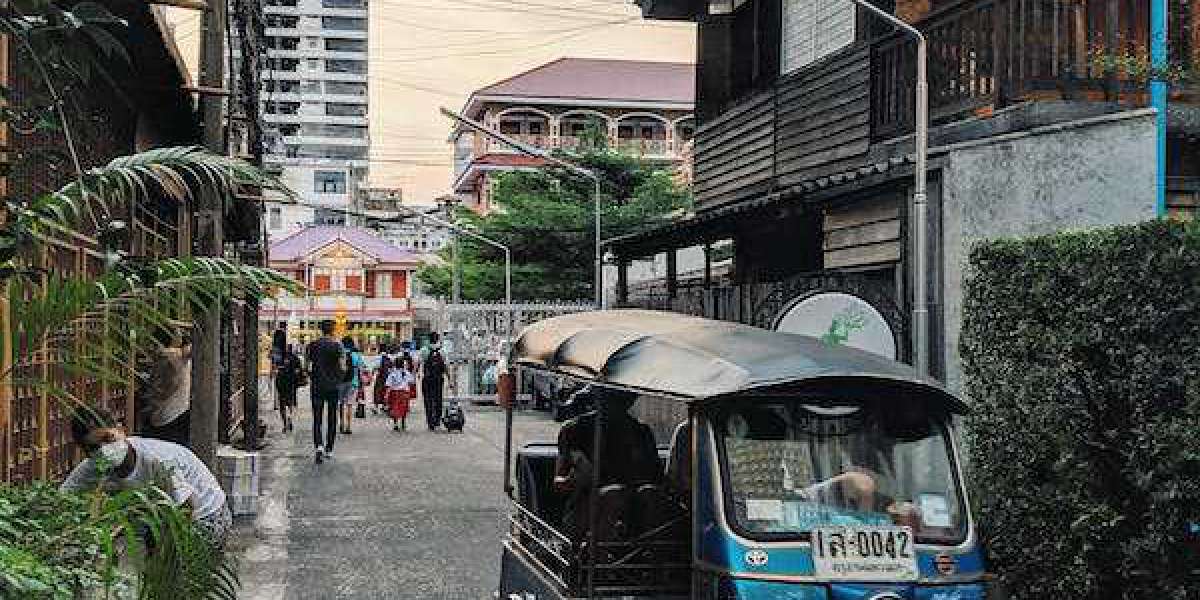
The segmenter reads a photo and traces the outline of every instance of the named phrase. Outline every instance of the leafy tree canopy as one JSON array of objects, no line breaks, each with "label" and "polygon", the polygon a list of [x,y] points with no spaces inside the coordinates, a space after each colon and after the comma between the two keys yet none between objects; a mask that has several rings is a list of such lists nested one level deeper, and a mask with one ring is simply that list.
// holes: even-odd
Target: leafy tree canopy
[{"label": "leafy tree canopy", "polygon": [[[594,259],[594,182],[556,167],[534,172],[511,172],[498,177],[493,193],[493,210],[482,216],[463,208],[456,216],[460,224],[512,248],[514,300],[588,299],[593,297]],[[601,174],[601,237],[605,239],[657,227],[678,211],[691,207],[691,194],[675,184],[669,172],[632,157],[603,149],[575,159],[578,164]],[[463,300],[499,300],[504,296],[504,255],[498,249],[465,237],[460,238],[462,287]],[[452,254],[449,246],[440,253],[446,264],[423,267],[417,276],[433,294],[450,296],[452,275]]]}]

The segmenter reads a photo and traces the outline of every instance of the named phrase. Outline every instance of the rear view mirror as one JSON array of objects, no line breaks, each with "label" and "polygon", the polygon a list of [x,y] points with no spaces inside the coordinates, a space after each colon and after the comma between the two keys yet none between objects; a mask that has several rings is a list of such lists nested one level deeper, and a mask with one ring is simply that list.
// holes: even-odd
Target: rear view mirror
[{"label": "rear view mirror", "polygon": [[505,409],[509,409],[514,406],[516,393],[515,379],[512,373],[505,372],[497,375],[497,382],[498,404]]}]

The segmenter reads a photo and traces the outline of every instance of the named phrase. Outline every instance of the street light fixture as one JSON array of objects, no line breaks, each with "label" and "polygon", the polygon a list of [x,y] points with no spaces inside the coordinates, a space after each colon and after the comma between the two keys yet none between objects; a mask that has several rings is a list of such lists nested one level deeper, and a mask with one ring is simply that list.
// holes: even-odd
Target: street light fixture
[{"label": "street light fixture", "polygon": [[915,257],[916,269],[913,299],[912,324],[914,348],[914,366],[920,374],[929,374],[929,320],[927,295],[928,261],[927,237],[928,233],[927,197],[928,97],[927,59],[927,39],[921,31],[904,21],[865,0],[853,0],[858,6],[895,27],[916,40],[917,46],[915,102],[915,159],[913,205]]},{"label": "street light fixture", "polygon": [[594,187],[594,269],[594,300],[597,309],[604,309],[603,268],[601,246],[601,179],[597,172],[558,158],[543,149],[519,141],[444,107],[439,110],[443,115],[472,130],[508,146],[524,154],[542,159],[582,177],[592,180]]}]

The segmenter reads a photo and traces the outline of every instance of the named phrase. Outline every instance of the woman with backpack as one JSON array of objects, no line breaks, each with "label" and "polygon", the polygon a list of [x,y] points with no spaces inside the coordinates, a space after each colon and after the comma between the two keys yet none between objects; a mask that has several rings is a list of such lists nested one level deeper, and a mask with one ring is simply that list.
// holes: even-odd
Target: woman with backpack
[{"label": "woman with backpack", "polygon": [[294,428],[292,416],[297,406],[297,391],[308,384],[307,375],[302,367],[299,357],[292,347],[285,347],[277,365],[275,384],[278,395],[278,402],[283,432],[291,432]]},{"label": "woman with backpack", "polygon": [[343,363],[344,374],[342,384],[339,388],[339,404],[341,415],[341,433],[352,434],[351,426],[355,402],[358,396],[362,381],[360,372],[364,366],[363,357],[356,347],[354,341],[351,337],[347,336],[342,339],[343,353]]},{"label": "woman with backpack", "polygon": [[434,331],[430,336],[430,343],[422,350],[421,361],[422,369],[421,388],[429,431],[435,431],[440,424],[442,417],[444,381],[447,374],[447,366],[440,341],[440,335]]}]

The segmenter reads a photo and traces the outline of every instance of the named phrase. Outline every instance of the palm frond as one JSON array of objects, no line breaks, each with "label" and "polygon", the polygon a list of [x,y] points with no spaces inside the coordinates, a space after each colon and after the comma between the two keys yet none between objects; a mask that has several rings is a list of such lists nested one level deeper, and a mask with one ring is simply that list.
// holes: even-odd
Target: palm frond
[{"label": "palm frond", "polygon": [[108,220],[114,218],[113,207],[143,202],[159,202],[163,196],[177,202],[188,202],[194,207],[227,210],[242,186],[276,191],[290,198],[294,194],[276,178],[242,160],[212,153],[200,147],[187,146],[155,149],[114,159],[104,166],[88,170],[80,178],[56,192],[38,198],[16,208],[18,213],[33,217],[44,226],[50,224],[74,230],[86,215],[100,215]]},{"label": "palm frond", "polygon": [[19,286],[9,286],[10,314],[14,343],[19,347],[47,350],[19,357],[12,366],[14,371],[49,361],[66,375],[81,374],[115,383],[134,370],[140,355],[156,351],[163,341],[175,337],[180,331],[181,299],[193,310],[222,303],[237,295],[266,296],[276,287],[295,291],[299,286],[295,280],[273,270],[212,258],[171,258],[140,267],[134,272],[118,270],[91,281],[55,274],[45,285],[52,293],[32,294]]}]

